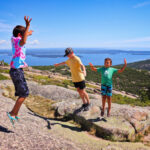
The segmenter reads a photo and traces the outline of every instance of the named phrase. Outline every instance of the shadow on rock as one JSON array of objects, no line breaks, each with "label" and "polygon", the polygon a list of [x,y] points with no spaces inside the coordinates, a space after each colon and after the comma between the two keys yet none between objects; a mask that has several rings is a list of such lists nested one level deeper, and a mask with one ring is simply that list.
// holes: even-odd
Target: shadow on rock
[{"label": "shadow on rock", "polygon": [[73,115],[75,115],[81,112],[81,110],[82,112],[84,108],[81,106],[80,108],[76,109],[73,113]]},{"label": "shadow on rock", "polygon": [[0,132],[10,133],[14,133],[15,132],[11,131],[4,127],[0,126]]},{"label": "shadow on rock", "polygon": [[61,127],[70,129],[74,131],[81,132],[82,131],[81,128],[77,127],[75,127],[63,124],[59,123],[53,123],[50,125],[58,125],[56,124],[63,126]]},{"label": "shadow on rock", "polygon": [[102,121],[106,122],[108,121],[104,118],[101,118],[99,117],[95,119],[88,119],[88,121],[93,122],[97,122]]},{"label": "shadow on rock", "polygon": [[51,124],[49,120],[52,118],[48,118],[40,116],[37,114],[28,112],[29,114],[40,118],[46,121],[47,123],[47,128],[50,129],[51,129]]},{"label": "shadow on rock", "polygon": [[[70,129],[74,131],[81,132],[81,128],[75,127],[74,127],[67,125],[59,123],[50,123],[49,119],[50,120],[59,121],[63,121],[59,119],[48,118],[40,116],[39,115],[34,113],[28,112],[29,114],[40,118],[46,121],[47,123],[47,128],[50,129],[51,129],[52,124],[53,125],[57,125],[57,124],[62,126],[62,127]],[[65,122],[66,122],[66,121],[65,120]]]}]

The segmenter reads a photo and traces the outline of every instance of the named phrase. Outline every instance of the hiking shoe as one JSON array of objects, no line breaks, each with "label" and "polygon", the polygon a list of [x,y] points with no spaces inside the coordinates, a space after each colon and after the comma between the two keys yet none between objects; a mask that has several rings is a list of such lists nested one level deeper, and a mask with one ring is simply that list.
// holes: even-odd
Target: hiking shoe
[{"label": "hiking shoe", "polygon": [[87,107],[86,106],[87,104],[82,104],[81,108]]},{"label": "hiking shoe", "polygon": [[91,105],[87,103],[86,105],[85,103],[84,111],[88,111],[90,106]]},{"label": "hiking shoe", "polygon": [[83,111],[81,110],[85,110],[84,109],[86,105],[87,104],[82,104],[82,105],[78,110],[78,112]]}]

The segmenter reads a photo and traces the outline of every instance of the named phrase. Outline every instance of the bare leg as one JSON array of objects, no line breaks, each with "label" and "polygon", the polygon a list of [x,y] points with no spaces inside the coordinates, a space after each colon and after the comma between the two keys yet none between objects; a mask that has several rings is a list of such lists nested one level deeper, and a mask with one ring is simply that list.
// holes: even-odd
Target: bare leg
[{"label": "bare leg", "polygon": [[106,99],[106,95],[103,95],[102,98],[102,113],[103,111],[102,115],[104,113],[105,109]]},{"label": "bare leg", "polygon": [[111,96],[107,96],[108,107],[107,116],[110,116],[111,104]]},{"label": "bare leg", "polygon": [[82,91],[80,88],[77,88],[77,90],[83,102],[83,104],[86,104],[86,100]]},{"label": "bare leg", "polygon": [[17,116],[20,108],[25,99],[24,97],[19,97],[16,102],[11,112],[10,113],[11,116]]},{"label": "bare leg", "polygon": [[82,90],[85,100],[86,98],[86,103],[90,104],[89,96],[88,95],[86,91],[85,90],[85,89]]}]

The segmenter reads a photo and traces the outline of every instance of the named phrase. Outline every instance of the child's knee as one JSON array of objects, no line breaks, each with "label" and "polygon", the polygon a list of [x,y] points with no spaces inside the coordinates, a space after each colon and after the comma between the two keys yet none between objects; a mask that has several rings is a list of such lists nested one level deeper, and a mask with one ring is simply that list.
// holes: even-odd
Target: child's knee
[{"label": "child's knee", "polygon": [[103,95],[102,98],[104,100],[106,100],[106,95]]},{"label": "child's knee", "polygon": [[111,96],[107,96],[107,100],[111,101]]},{"label": "child's knee", "polygon": [[83,95],[84,94],[86,93],[84,89],[80,89],[80,91]]},{"label": "child's knee", "polygon": [[77,90],[79,91],[79,93],[83,95],[84,94],[84,90],[82,89]]}]

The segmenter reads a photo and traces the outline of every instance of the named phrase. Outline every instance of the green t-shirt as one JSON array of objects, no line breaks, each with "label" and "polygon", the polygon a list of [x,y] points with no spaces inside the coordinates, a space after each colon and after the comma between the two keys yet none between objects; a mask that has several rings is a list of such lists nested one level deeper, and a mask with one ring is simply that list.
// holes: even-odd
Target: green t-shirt
[{"label": "green t-shirt", "polygon": [[112,78],[113,74],[117,72],[118,70],[118,69],[110,67],[109,68],[101,67],[102,68],[97,68],[97,72],[102,74],[100,75],[102,76],[101,79],[101,84],[109,86],[112,85]]}]

